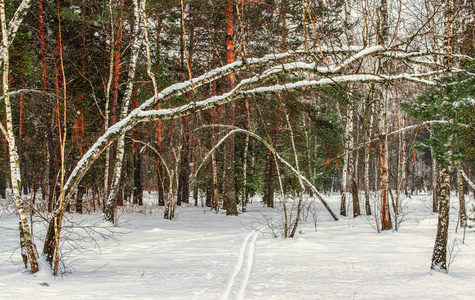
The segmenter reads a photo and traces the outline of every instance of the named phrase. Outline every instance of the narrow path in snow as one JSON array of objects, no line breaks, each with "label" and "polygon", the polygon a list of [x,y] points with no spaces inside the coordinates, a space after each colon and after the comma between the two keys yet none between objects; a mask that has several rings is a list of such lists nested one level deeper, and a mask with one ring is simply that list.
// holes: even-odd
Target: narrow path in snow
[{"label": "narrow path in snow", "polygon": [[254,260],[255,246],[257,238],[262,228],[252,230],[248,235],[247,235],[242,244],[237,261],[232,274],[220,298],[221,300],[234,299],[243,299],[245,294],[246,287],[248,283]]}]

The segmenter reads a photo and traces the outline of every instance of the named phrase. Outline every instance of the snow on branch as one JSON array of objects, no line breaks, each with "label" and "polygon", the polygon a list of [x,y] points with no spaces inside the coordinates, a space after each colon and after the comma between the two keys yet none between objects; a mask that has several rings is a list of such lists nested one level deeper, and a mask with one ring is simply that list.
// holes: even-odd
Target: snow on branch
[{"label": "snow on branch", "polygon": [[[354,74],[331,77],[331,74],[339,73],[347,66],[368,57],[381,57],[387,50],[381,46],[367,48],[353,47],[341,48],[326,52],[327,55],[346,54],[354,53],[338,65],[333,65],[325,68],[316,66],[316,62],[312,63],[300,62],[300,58],[312,58],[315,53],[301,51],[267,55],[261,58],[253,58],[235,62],[213,70],[193,79],[172,85],[159,93],[157,97],[150,98],[120,121],[110,127],[82,157],[70,175],[64,187],[65,198],[69,199],[80,179],[108,145],[119,136],[124,134],[138,123],[160,120],[166,120],[178,118],[196,112],[205,110],[254,94],[296,89],[304,87],[314,87],[348,82],[352,83],[383,82],[399,80],[405,80],[430,85],[436,84],[435,82],[424,78],[441,74],[443,71],[437,71],[419,74],[409,74],[405,73],[393,76],[377,74]],[[146,110],[158,102],[162,103],[170,98],[182,95],[192,89],[206,84],[240,70],[261,66],[268,67],[263,72],[250,78],[244,79],[232,90],[224,94],[174,108],[155,110]],[[320,75],[325,74],[326,78],[302,81],[295,83],[262,87],[256,87],[280,74],[301,71]]]},{"label": "snow on branch", "polygon": [[[49,95],[53,96],[53,94],[41,90],[31,89],[19,89],[21,90],[11,91],[9,92],[9,96],[11,97],[23,94],[40,94]],[[4,96],[0,96],[0,100],[4,100]]]},{"label": "snow on branch", "polygon": [[294,83],[261,87],[241,92],[245,94],[266,93],[271,92],[277,92],[285,90],[291,90],[310,87],[324,86],[342,83],[362,83],[379,82],[403,80],[412,81],[427,85],[437,85],[435,81],[423,79],[422,77],[434,75],[435,71],[430,73],[420,74],[411,74],[405,73],[393,76],[384,75],[380,74],[376,75],[372,74],[363,74],[345,75],[334,77],[325,78],[317,80],[305,80]]}]

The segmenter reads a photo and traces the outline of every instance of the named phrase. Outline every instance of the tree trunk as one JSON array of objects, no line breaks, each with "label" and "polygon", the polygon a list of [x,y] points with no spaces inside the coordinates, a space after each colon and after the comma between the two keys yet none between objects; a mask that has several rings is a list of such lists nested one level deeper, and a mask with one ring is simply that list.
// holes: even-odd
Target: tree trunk
[{"label": "tree trunk", "polygon": [[458,186],[459,206],[459,217],[460,227],[464,229],[467,225],[467,217],[465,201],[465,196],[463,184],[462,166],[461,162],[457,162],[457,182]]},{"label": "tree trunk", "polygon": [[142,186],[141,167],[141,160],[142,156],[140,150],[135,149],[134,154],[134,177],[133,198],[133,202],[134,204],[138,204],[139,206],[143,206],[143,190]]},{"label": "tree trunk", "polygon": [[2,35],[3,65],[3,94],[5,106],[6,128],[1,124],[2,131],[7,139],[9,150],[10,173],[11,181],[11,186],[15,204],[19,215],[22,229],[22,235],[31,272],[36,273],[39,269],[37,259],[36,245],[34,244],[30,233],[30,229],[28,221],[28,217],[21,198],[21,187],[20,164],[13,127],[13,119],[9,91],[9,44],[6,25],[5,10],[5,5],[3,0],[0,0],[0,19]]},{"label": "tree trunk", "polygon": [[82,182],[83,181],[81,181],[78,186],[77,194],[76,199],[76,213],[83,214],[83,197],[86,191],[86,190]]},{"label": "tree trunk", "polygon": [[[4,176],[2,175],[4,174],[0,174],[0,199],[6,199],[6,182]],[[3,173],[3,171],[0,171],[2,173]]]},{"label": "tree trunk", "polygon": [[[133,147],[133,179],[134,177],[133,184],[133,201],[132,199],[133,204],[137,204],[142,207],[143,203],[143,193],[141,171],[141,158],[142,156],[141,151],[141,147],[138,141],[140,138],[138,129],[135,127],[133,131],[133,140],[134,138]],[[132,95],[132,109],[138,108],[138,99],[137,92],[134,88]]]},{"label": "tree trunk", "polygon": [[387,108],[388,92],[386,88],[383,88],[382,99],[380,99],[379,125],[380,135],[379,133],[380,149],[380,163],[381,173],[380,177],[381,185],[381,230],[388,230],[392,229],[392,225],[390,211],[388,195],[389,186],[388,173],[388,160],[389,156],[387,144]]},{"label": "tree trunk", "polygon": [[373,123],[373,113],[372,104],[366,105],[366,115],[369,119],[369,125],[365,133],[365,142],[366,144],[364,148],[364,167],[365,171],[364,176],[365,203],[365,208],[367,216],[372,214],[371,210],[370,199],[370,182],[369,175],[371,148],[371,144],[368,142],[371,140]]},{"label": "tree trunk", "polygon": [[[406,139],[406,134],[403,130],[400,134],[400,150],[401,156],[400,154],[401,159],[400,164],[401,168],[400,177],[401,175],[400,184],[400,191],[401,189],[406,197],[408,193],[407,186],[407,171],[406,173],[407,165],[407,159],[406,142],[405,137]],[[406,125],[404,115],[403,115],[401,119],[401,127],[405,127]]]},{"label": "tree trunk", "polygon": [[[274,207],[274,202],[275,180],[275,172],[276,174],[275,159],[273,154],[269,149],[268,151],[267,160],[266,164],[265,173],[265,183],[264,202],[267,206],[268,207]],[[274,148],[275,146],[275,141],[274,143]]]},{"label": "tree trunk", "polygon": [[[83,156],[84,129],[84,109],[85,101],[84,92],[82,89],[79,93],[78,101],[80,106],[78,111],[79,113],[78,117],[76,121],[75,130],[75,134],[77,138],[77,142],[79,150],[79,157]],[[85,34],[85,14],[86,16],[85,0],[82,1],[81,10],[82,19],[81,26],[81,43],[82,47],[81,60],[81,67],[80,72],[82,76],[85,76],[86,39]],[[76,212],[82,214],[83,210],[83,197],[85,190],[82,180],[78,185],[78,190],[76,200]],[[82,84],[85,80],[81,80]]]},{"label": "tree trunk", "polygon": [[182,202],[185,203],[189,203],[189,193],[190,195],[189,186],[190,167],[189,160],[189,127],[188,129],[189,121],[189,116],[182,117],[182,137],[183,137],[181,150],[180,151],[180,166],[178,182],[177,205],[180,206]]},{"label": "tree trunk", "polygon": [[[218,200],[219,202],[218,193],[218,180],[217,182],[218,170],[217,163],[215,154],[213,151],[211,160],[212,176],[212,189],[211,193],[212,197],[212,208],[216,211],[218,211],[219,207],[219,205]],[[213,135],[214,137],[214,132]]]},{"label": "tree trunk", "polygon": [[[380,154],[380,163],[381,173],[380,177],[381,187],[381,230],[387,230],[392,229],[392,225],[389,205],[388,192],[389,188],[388,169],[388,160],[389,158],[387,133],[388,131],[388,122],[387,118],[388,110],[389,87],[384,85],[379,96],[379,118],[378,122],[379,128]],[[378,32],[377,39],[378,44],[385,45],[389,39],[389,26],[388,5],[387,0],[381,0],[379,8]],[[388,73],[388,62],[380,60],[379,65],[380,72],[384,73]]]},{"label": "tree trunk", "polygon": [[437,163],[434,151],[431,147],[432,163],[432,209],[434,213],[438,213],[438,188],[437,167]]},{"label": "tree trunk", "polygon": [[[52,121],[52,112],[50,106],[46,114],[45,119],[47,147],[47,161],[48,169],[47,167],[48,178],[47,182],[48,202],[48,212],[52,212],[54,208],[54,198],[55,194],[54,191],[56,187],[56,174],[57,172],[55,155],[56,151],[54,147],[54,139]],[[39,0],[39,12],[38,16],[39,26],[39,38],[41,55],[42,73],[42,87],[44,92],[48,92],[47,66],[46,61],[46,50],[45,35],[43,15],[43,0]],[[51,104],[48,96],[45,96],[45,102]],[[43,194],[47,193],[43,190]]]},{"label": "tree trunk", "polygon": [[[181,203],[189,203],[189,198],[190,192],[189,181],[191,169],[190,168],[190,146],[189,123],[189,116],[184,116],[182,119],[182,143],[180,151],[180,163],[178,179],[177,205],[181,206]],[[193,38],[194,28],[190,28],[190,36],[189,51],[187,49],[185,23],[183,1],[182,3],[182,14],[181,23],[182,33],[181,37],[182,41],[180,54],[181,58],[182,81],[190,80],[192,75],[193,51]],[[191,93],[187,91],[186,96],[189,103],[191,99]],[[188,58],[187,56],[188,51]]]},{"label": "tree trunk", "polygon": [[441,172],[441,184],[439,200],[440,204],[437,233],[434,247],[432,257],[431,269],[439,271],[448,271],[447,260],[447,241],[448,237],[449,217],[450,188],[450,167],[445,167]]},{"label": "tree trunk", "polygon": [[[159,207],[160,206],[164,206],[165,204],[164,192],[165,190],[165,178],[163,174],[163,168],[162,164],[163,164],[161,157],[157,157],[156,161],[157,177],[158,202]],[[157,149],[159,153],[162,153],[162,124],[161,120],[158,120],[156,124],[156,128],[157,134],[156,132],[157,144]],[[157,109],[161,108],[161,104],[157,104]]]},{"label": "tree trunk", "polygon": [[[248,161],[249,139],[249,135],[246,135],[244,148],[243,159],[243,181],[242,202],[242,212],[246,212],[247,208],[246,209],[247,203],[247,173]],[[247,118],[248,128],[249,131],[252,131],[251,124],[249,109],[249,103],[246,99],[245,104],[246,114]]]},{"label": "tree trunk", "polygon": [[120,0],[120,4],[119,8],[120,14],[118,23],[116,36],[117,38],[115,49],[113,64],[113,75],[112,80],[113,78],[112,93],[112,101],[110,109],[111,115],[110,125],[114,125],[118,120],[118,114],[117,109],[118,103],[119,81],[121,53],[121,47],[123,27],[124,21],[123,12],[124,4],[124,0]]},{"label": "tree trunk", "polygon": [[353,135],[353,103],[349,102],[347,106],[347,112],[345,129],[344,138],[344,152],[345,152],[344,156],[342,173],[341,188],[341,194],[340,215],[347,216],[347,206],[346,208],[348,198],[347,197],[351,189],[352,181],[352,177],[354,168],[353,153],[354,142]]},{"label": "tree trunk", "polygon": [[349,114],[350,122],[352,123],[351,128],[348,144],[349,148],[348,150],[350,153],[348,170],[350,179],[348,191],[351,191],[352,196],[353,210],[353,217],[355,218],[361,214],[360,209],[358,189],[357,181],[358,167],[358,150],[353,150],[355,143],[355,131],[353,121],[353,116],[356,109],[356,104],[354,98],[349,104],[351,107],[351,114]]},{"label": "tree trunk", "polygon": [[[139,33],[141,25],[141,16],[140,14],[141,10],[137,0],[134,0],[134,9],[135,21],[133,29],[134,37],[132,45],[132,50],[129,67],[127,83],[122,105],[121,118],[125,118],[128,113],[128,108],[132,97],[137,59],[142,41]],[[114,163],[114,171],[112,175],[111,188],[108,197],[104,215],[105,220],[114,223],[116,219],[115,210],[116,212],[117,198],[119,190],[119,185],[122,171],[124,154],[125,152],[125,134],[123,134],[118,138]]]},{"label": "tree trunk", "polygon": [[[227,215],[238,215],[237,206],[237,201],[235,191],[235,184],[234,177],[235,169],[234,165],[235,149],[235,139],[233,134],[226,140],[225,147],[225,159],[224,163],[225,177],[224,176],[225,184],[225,192],[224,199]],[[227,0],[225,11],[226,27],[226,56],[228,64],[235,62],[234,47],[234,31],[233,20],[234,0]],[[235,122],[235,101],[226,104],[226,117],[227,121],[226,124],[233,126]],[[231,89],[235,87],[235,74],[231,73],[228,77],[228,88]]]}]

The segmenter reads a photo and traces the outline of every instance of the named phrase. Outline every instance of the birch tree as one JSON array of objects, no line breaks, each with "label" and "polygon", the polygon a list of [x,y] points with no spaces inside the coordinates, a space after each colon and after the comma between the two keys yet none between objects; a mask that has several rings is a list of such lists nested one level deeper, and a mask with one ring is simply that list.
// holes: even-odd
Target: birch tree
[{"label": "birch tree", "polygon": [[1,63],[2,69],[2,90],[3,94],[6,120],[0,123],[0,129],[6,138],[8,143],[9,155],[10,172],[12,192],[14,200],[20,220],[21,234],[25,247],[26,255],[31,272],[35,273],[39,270],[38,263],[38,256],[35,244],[32,239],[27,213],[24,206],[21,193],[20,158],[19,158],[15,135],[13,129],[13,121],[12,108],[10,100],[9,79],[9,47],[14,38],[19,27],[30,5],[30,0],[24,0],[17,9],[14,16],[10,21],[7,29],[7,23],[5,13],[5,5],[4,0],[0,0],[0,23],[2,35],[2,59]]},{"label": "birch tree", "polygon": [[[133,39],[131,50],[132,50],[130,60],[126,89],[122,105],[122,109],[120,115],[121,119],[123,119],[127,116],[132,95],[138,56],[142,41],[140,28],[147,26],[147,20],[142,18],[141,13],[142,15],[141,4],[138,0],[133,0],[134,14]],[[105,220],[115,223],[116,217],[115,209],[117,204],[117,198],[119,190],[119,186],[122,169],[125,150],[125,133],[118,138],[117,143],[116,155],[114,163],[111,186],[107,200],[105,212]]]}]

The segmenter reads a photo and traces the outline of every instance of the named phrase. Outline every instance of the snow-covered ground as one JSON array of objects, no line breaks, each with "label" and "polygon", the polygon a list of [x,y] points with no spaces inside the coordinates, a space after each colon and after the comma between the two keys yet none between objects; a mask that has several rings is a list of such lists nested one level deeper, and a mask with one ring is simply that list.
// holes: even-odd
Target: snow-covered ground
[{"label": "snow-covered ground", "polygon": [[[438,218],[430,209],[431,195],[424,195],[405,200],[404,220],[398,231],[376,232],[373,217],[343,218],[335,223],[319,203],[308,215],[294,239],[274,238],[266,224],[271,221],[279,227],[279,209],[266,209],[257,201],[249,205],[248,212],[235,217],[214,213],[205,208],[188,207],[178,208],[176,220],[166,221],[156,208],[146,207],[143,213],[122,212],[119,220],[120,225],[111,237],[99,214],[68,216],[75,224],[65,231],[64,255],[67,273],[63,277],[53,278],[46,266],[35,276],[24,272],[18,248],[18,219],[3,215],[0,219],[0,299],[403,299],[475,299],[475,229],[467,229],[464,245],[462,244],[463,230],[455,233],[458,204],[454,195],[451,204],[451,226],[449,240],[452,258],[449,274],[429,271]],[[35,228],[39,248],[44,234],[43,225],[37,224]],[[339,205],[339,196],[331,196],[328,202],[337,213]],[[101,233],[112,238],[104,240]],[[90,240],[85,228],[95,240]],[[311,213],[317,213],[316,220]],[[77,248],[70,252],[67,248]]]}]

